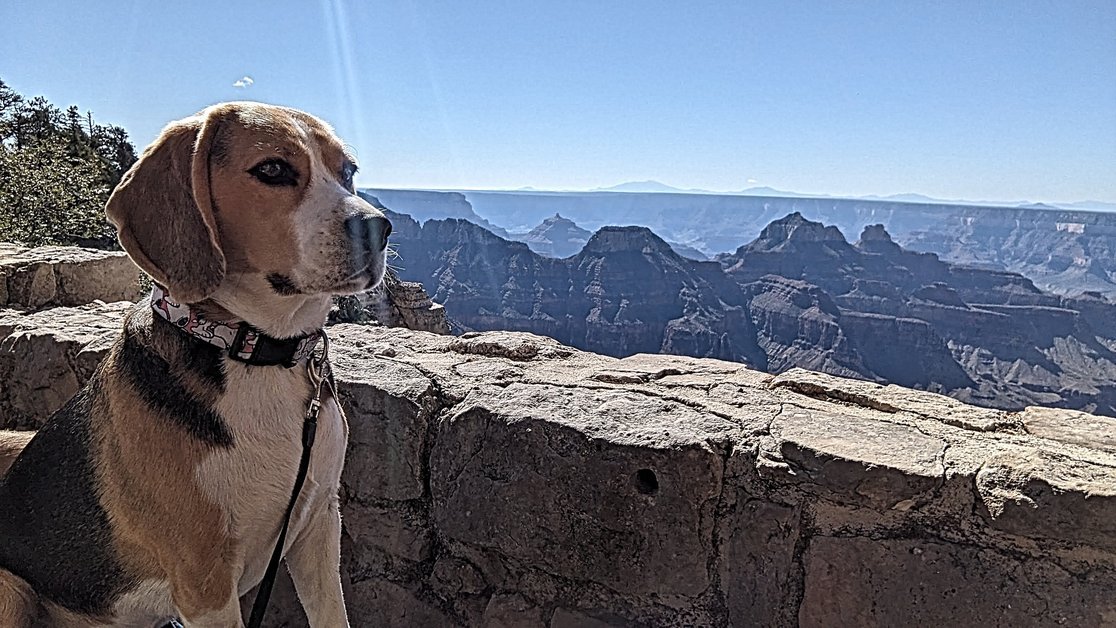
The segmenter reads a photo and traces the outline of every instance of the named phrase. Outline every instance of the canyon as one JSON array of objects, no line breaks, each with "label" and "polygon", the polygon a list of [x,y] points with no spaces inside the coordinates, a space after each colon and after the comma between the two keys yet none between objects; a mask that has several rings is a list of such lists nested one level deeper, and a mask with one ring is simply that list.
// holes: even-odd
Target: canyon
[{"label": "canyon", "polygon": [[423,221],[433,218],[462,218],[487,227],[503,237],[528,232],[556,213],[589,231],[612,225],[644,226],[678,247],[686,246],[708,256],[731,251],[751,240],[770,222],[796,212],[808,219],[832,225],[848,235],[860,233],[867,225],[882,224],[898,243],[911,250],[936,253],[946,261],[1022,273],[1045,290],[1072,296],[1092,291],[1116,298],[1116,255],[1112,243],[1116,234],[1116,213],[1035,205],[1005,207],[930,201],[916,198],[892,199],[851,199],[820,197],[695,193],[488,191],[472,190],[457,192],[370,189],[363,192],[382,200],[390,207]]},{"label": "canyon", "polygon": [[1010,410],[1038,404],[1116,415],[1116,307],[1095,290],[1069,296],[1042,290],[1029,278],[999,268],[944,262],[939,255],[900,247],[882,224],[868,225],[854,244],[834,225],[826,226],[793,212],[766,225],[752,242],[705,262],[684,258],[647,227],[601,227],[574,256],[559,259],[534,253],[528,244],[507,240],[463,218],[431,219],[421,224],[409,216],[392,212],[398,273],[406,280],[421,282],[460,330],[516,330],[545,335],[581,349],[619,357],[640,353],[663,353],[737,361],[774,374],[795,367],[943,393],[970,403]]}]

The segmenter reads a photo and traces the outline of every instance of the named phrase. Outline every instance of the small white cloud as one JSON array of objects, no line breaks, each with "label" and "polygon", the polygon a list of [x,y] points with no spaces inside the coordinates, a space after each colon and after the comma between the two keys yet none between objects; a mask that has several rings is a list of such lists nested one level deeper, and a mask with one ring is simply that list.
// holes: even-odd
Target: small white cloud
[{"label": "small white cloud", "polygon": [[752,184],[754,184],[758,182],[757,180],[753,178],[749,178],[748,180],[747,178],[747,183]]},{"label": "small white cloud", "polygon": [[245,88],[249,87],[254,84],[254,80],[249,76],[245,75],[233,83],[233,86],[237,88]]}]

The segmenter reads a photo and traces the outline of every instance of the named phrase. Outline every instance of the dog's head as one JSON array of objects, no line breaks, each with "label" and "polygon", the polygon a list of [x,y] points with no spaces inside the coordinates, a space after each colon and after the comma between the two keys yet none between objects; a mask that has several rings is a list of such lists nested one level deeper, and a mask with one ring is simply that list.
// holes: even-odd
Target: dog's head
[{"label": "dog's head", "polygon": [[355,194],[352,180],[357,166],[329,125],[313,116],[293,109],[240,101],[212,106],[192,117],[169,124],[124,177],[107,203],[107,216],[118,232],[119,241],[135,262],[181,302],[194,303],[213,297],[219,302],[236,300],[236,294],[283,297],[357,293],[375,286],[384,275],[386,243],[391,227],[384,215]]}]

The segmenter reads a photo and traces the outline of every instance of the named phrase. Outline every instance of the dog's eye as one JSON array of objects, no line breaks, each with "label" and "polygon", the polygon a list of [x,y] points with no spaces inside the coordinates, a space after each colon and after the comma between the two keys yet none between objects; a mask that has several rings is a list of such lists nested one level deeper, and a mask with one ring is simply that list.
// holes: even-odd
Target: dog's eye
[{"label": "dog's eye", "polygon": [[258,164],[247,172],[266,185],[277,186],[297,186],[298,180],[298,173],[289,163],[281,159],[270,159]]},{"label": "dog's eye", "polygon": [[357,170],[357,166],[354,164],[343,166],[340,176],[342,185],[347,188],[352,189],[353,185],[353,178]]}]

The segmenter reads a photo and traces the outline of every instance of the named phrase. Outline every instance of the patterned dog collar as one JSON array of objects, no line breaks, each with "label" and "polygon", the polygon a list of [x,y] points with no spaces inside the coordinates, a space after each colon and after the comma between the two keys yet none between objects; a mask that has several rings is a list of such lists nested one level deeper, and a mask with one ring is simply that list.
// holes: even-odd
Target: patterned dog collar
[{"label": "patterned dog collar", "polygon": [[189,335],[228,352],[229,358],[252,365],[281,365],[291,368],[312,355],[321,337],[321,331],[304,336],[287,339],[277,339],[267,335],[245,322],[235,323],[208,320],[201,314],[192,310],[189,306],[177,303],[157,284],[153,284],[150,306],[157,315],[167,320]]}]

